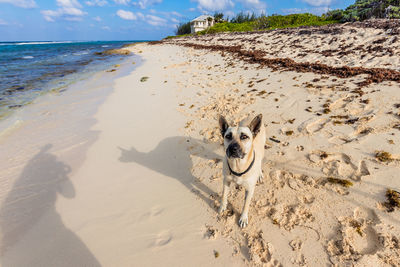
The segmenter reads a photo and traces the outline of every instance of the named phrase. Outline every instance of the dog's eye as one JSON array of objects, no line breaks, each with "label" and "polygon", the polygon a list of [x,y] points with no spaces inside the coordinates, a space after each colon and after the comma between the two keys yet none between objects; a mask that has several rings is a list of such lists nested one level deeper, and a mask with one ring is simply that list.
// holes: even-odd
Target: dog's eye
[{"label": "dog's eye", "polygon": [[232,139],[232,133],[229,133],[224,137],[229,140]]},{"label": "dog's eye", "polygon": [[246,135],[244,134],[243,134],[241,134],[240,139],[243,140],[250,138]]}]

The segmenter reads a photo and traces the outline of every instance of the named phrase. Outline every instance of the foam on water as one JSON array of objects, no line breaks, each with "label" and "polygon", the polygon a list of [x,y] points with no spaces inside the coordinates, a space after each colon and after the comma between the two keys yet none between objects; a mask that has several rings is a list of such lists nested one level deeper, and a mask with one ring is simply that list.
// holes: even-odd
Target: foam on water
[{"label": "foam on water", "polygon": [[41,42],[0,42],[0,119],[7,114],[31,102],[37,97],[47,92],[64,90],[70,84],[78,80],[87,78],[93,73],[99,71],[103,71],[110,68],[117,63],[121,59],[121,55],[105,55],[101,53],[107,49],[114,49],[119,48],[125,44],[136,42],[134,41],[105,41],[83,42],[61,41],[52,42],[48,41]]}]

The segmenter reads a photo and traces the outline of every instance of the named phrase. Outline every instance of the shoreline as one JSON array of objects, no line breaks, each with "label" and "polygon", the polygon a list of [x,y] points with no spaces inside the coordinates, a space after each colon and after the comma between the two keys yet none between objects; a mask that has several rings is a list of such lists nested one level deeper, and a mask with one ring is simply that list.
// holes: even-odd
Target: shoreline
[{"label": "shoreline", "polygon": [[[397,145],[400,141],[400,135],[395,127],[399,122],[400,94],[396,82],[368,83],[359,94],[359,83],[365,82],[365,75],[343,78],[322,74],[271,69],[248,63],[227,53],[185,47],[179,42],[200,43],[241,42],[232,35],[227,35],[233,40],[219,40],[220,35],[163,42],[135,44],[126,48],[141,57],[142,63],[127,75],[116,79],[110,94],[100,101],[75,95],[78,104],[43,112],[41,116],[54,115],[53,124],[38,120],[39,131],[27,131],[30,123],[10,134],[0,145],[15,145],[0,163],[10,165],[2,166],[0,177],[15,177],[14,181],[1,180],[0,221],[2,244],[10,244],[2,259],[2,265],[38,266],[68,258],[72,260],[68,265],[113,266],[146,266],[163,265],[184,266],[190,263],[201,266],[254,266],[266,264],[273,266],[321,266],[325,265],[386,266],[399,264],[400,218],[397,207],[391,213],[385,205],[387,188],[399,189],[400,182],[397,178],[400,156]],[[248,226],[242,230],[237,224],[244,197],[244,189],[232,185],[227,213],[217,215],[222,185],[222,165],[223,151],[217,121],[218,115],[223,114],[231,124],[263,112],[267,132],[266,153],[263,166],[264,182],[257,185],[250,209]],[[66,156],[78,138],[82,153],[71,158]],[[54,122],[64,123],[63,113],[74,111],[69,125],[59,129]],[[64,148],[59,150],[46,145],[59,138],[65,142]],[[365,31],[371,43],[380,38],[375,29]],[[390,57],[373,57],[369,64],[386,64]],[[328,35],[304,36],[304,43],[318,37],[323,41]],[[75,136],[82,124],[89,136]],[[387,160],[377,157],[377,151],[388,152]],[[93,100],[98,107],[95,112],[86,109]],[[290,46],[285,43],[279,53],[286,53]],[[281,35],[282,41],[291,42],[290,36]],[[346,60],[357,62],[356,56],[349,55]],[[352,37],[350,29],[346,28],[345,38]],[[325,59],[335,65],[334,55]],[[10,225],[18,225],[18,235]],[[30,212],[12,215],[17,210]],[[54,133],[43,134],[53,127]],[[33,142],[35,136],[43,143]],[[391,67],[399,63],[393,60]],[[16,167],[15,162],[23,163]]]},{"label": "shoreline", "polygon": [[[122,57],[128,55],[119,53],[117,48],[121,48],[127,42],[121,41],[111,41],[107,42],[53,42],[31,43],[27,42],[22,44],[13,42],[6,45],[0,46],[0,54],[4,55],[0,63],[0,72],[4,77],[0,84],[0,119],[4,119],[13,113],[14,111],[32,103],[36,98],[48,93],[61,92],[75,83],[89,78],[97,72],[106,70],[120,63]],[[7,68],[8,61],[14,62]]]}]

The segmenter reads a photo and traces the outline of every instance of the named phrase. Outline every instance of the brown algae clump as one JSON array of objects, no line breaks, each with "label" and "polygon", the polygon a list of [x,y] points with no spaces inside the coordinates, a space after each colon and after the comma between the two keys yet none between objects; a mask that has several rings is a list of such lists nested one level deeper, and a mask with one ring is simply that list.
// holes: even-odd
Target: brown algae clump
[{"label": "brown algae clump", "polygon": [[144,82],[148,80],[149,77],[145,76],[141,78],[140,81],[140,82]]},{"label": "brown algae clump", "polygon": [[328,153],[327,153],[323,151],[320,153],[320,157],[322,160],[327,158],[329,156]]},{"label": "brown algae clump", "polygon": [[389,152],[383,151],[378,151],[377,153],[376,151],[375,157],[378,161],[383,162],[390,162],[394,160],[392,156]]},{"label": "brown algae clump", "polygon": [[220,256],[219,252],[215,250],[214,251],[214,257],[217,258]]},{"label": "brown algae clump", "polygon": [[323,111],[324,114],[328,114],[332,111],[328,108],[325,108]]},{"label": "brown algae clump", "polygon": [[360,236],[363,236],[363,232],[361,228],[362,226],[362,224],[355,220],[351,220],[353,221],[350,221],[350,224],[356,231]]},{"label": "brown algae clump", "polygon": [[396,207],[399,208],[400,208],[400,193],[397,191],[391,189],[387,189],[386,193],[386,197],[387,199],[384,205],[386,208],[388,212],[393,212]]},{"label": "brown algae clump", "polygon": [[291,130],[288,131],[287,132],[286,130],[285,135],[289,136],[293,135],[294,132]]},{"label": "brown algae clump", "polygon": [[340,179],[331,177],[328,177],[327,180],[329,183],[336,184],[338,184],[345,187],[349,187],[353,185],[353,183],[349,181],[344,179]]}]

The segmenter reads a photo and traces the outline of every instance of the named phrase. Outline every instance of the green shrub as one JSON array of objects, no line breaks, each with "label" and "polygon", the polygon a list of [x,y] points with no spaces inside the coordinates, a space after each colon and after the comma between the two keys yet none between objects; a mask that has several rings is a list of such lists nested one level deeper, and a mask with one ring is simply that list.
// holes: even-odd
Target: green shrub
[{"label": "green shrub", "polygon": [[191,33],[191,29],[190,22],[186,22],[188,23],[181,23],[178,25],[176,30],[175,33],[177,35],[189,34]]},{"label": "green shrub", "polygon": [[328,24],[336,23],[339,21],[329,17],[323,16],[318,16],[307,13],[302,14],[281,15],[263,16],[258,18],[255,24],[255,29],[257,30],[270,29],[283,28],[305,26],[320,26]]},{"label": "green shrub", "polygon": [[229,21],[232,23],[240,23],[256,21],[257,19],[257,17],[254,12],[250,15],[250,13],[239,12],[235,17],[234,17]]},{"label": "green shrub", "polygon": [[224,21],[223,20],[224,15],[222,12],[218,13],[217,11],[214,15],[214,19],[216,23],[220,23]]},{"label": "green shrub", "polygon": [[224,22],[216,24],[215,25],[205,30],[198,32],[199,35],[216,33],[221,32],[238,32],[253,31],[254,29],[254,22],[235,23],[227,22]]},{"label": "green shrub", "polygon": [[357,0],[354,4],[349,6],[344,10],[339,10],[329,11],[326,15],[339,20],[343,22],[360,21],[373,18],[377,18],[400,19],[400,0]]}]

